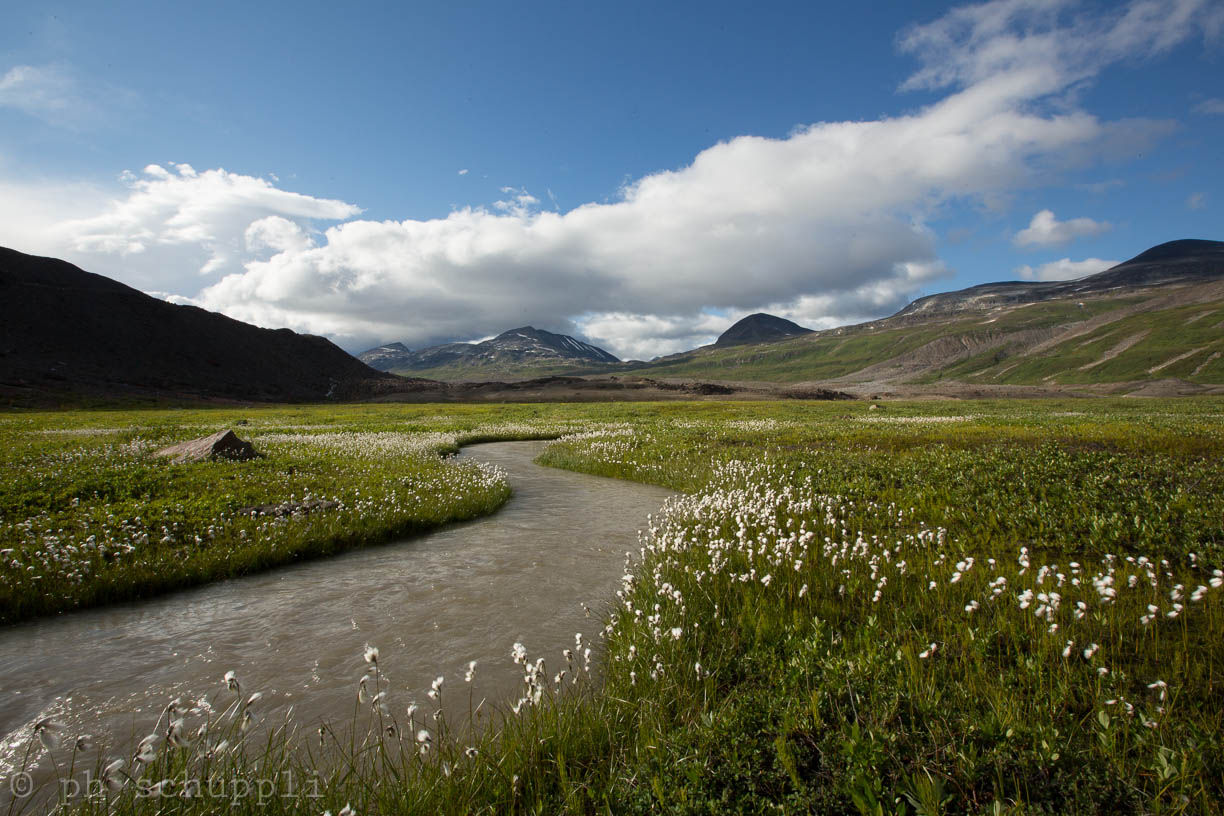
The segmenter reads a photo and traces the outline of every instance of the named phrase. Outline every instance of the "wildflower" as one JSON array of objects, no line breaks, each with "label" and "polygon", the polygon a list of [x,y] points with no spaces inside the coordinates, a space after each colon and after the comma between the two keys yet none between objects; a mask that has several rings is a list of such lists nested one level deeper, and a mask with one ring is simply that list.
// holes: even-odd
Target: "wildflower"
[{"label": "wildflower", "polygon": [[92,750],[93,746],[92,737],[86,734],[78,736],[75,745],[75,750],[80,752]]},{"label": "wildflower", "polygon": [[938,648],[938,644],[934,642],[929,644],[928,648],[917,656],[921,659],[926,659],[934,654]]},{"label": "wildflower", "polygon": [[479,753],[477,748],[473,746],[468,746],[464,751],[465,756],[470,759],[475,758]]},{"label": "wildflower", "polygon": [[465,682],[469,683],[473,682],[475,669],[477,665],[477,661],[473,660],[469,662],[468,667],[465,673]]},{"label": "wildflower", "polygon": [[376,665],[379,657],[379,649],[366,644],[364,650],[364,658],[365,662]]},{"label": "wildflower", "polygon": [[346,803],[337,816],[356,816],[356,811],[352,808],[351,803]]},{"label": "wildflower", "polygon": [[1075,644],[1072,640],[1068,640],[1065,647],[1062,652],[1062,656],[1064,659],[1069,658],[1072,652]]},{"label": "wildflower", "polygon": [[672,627],[671,632],[672,638],[677,640],[681,637],[683,633],[683,629],[680,627]]},{"label": "wildflower", "polygon": [[223,679],[228,689],[235,692],[239,692],[240,688],[239,680],[238,682],[234,671],[231,670],[226,672]]},{"label": "wildflower", "polygon": [[1100,648],[1098,644],[1092,642],[1089,647],[1085,648],[1082,653],[1085,660],[1090,660]]},{"label": "wildflower", "polygon": [[971,614],[976,611],[980,608],[980,603],[976,600],[971,600],[964,608],[965,612]]},{"label": "wildflower", "polygon": [[34,732],[38,737],[41,743],[49,750],[53,750],[59,747],[61,743],[61,732],[63,728],[63,724],[53,719],[47,718],[38,722],[34,727]]},{"label": "wildflower", "polygon": [[520,664],[525,662],[527,654],[525,646],[520,642],[516,642],[512,649],[512,659],[515,664]]},{"label": "wildflower", "polygon": [[444,681],[444,677],[439,675],[431,684],[431,688],[427,695],[432,699],[438,699],[441,687]]}]

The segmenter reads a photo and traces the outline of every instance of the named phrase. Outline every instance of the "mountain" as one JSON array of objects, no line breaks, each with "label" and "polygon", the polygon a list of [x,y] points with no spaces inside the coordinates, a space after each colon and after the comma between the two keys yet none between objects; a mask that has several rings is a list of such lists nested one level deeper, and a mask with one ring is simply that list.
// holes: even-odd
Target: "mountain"
[{"label": "mountain", "polygon": [[598,347],[567,336],[526,326],[504,332],[496,337],[479,343],[450,343],[426,348],[415,352],[409,351],[399,342],[369,350],[358,355],[359,359],[380,370],[446,379],[467,379],[522,375],[532,376],[585,366],[619,363],[619,359]]},{"label": "mountain", "polygon": [[394,379],[359,362],[323,337],[297,334],[288,329],[263,329],[192,306],[169,304],[111,279],[84,271],[68,262],[0,248],[0,398],[19,401],[61,397],[123,396],[288,401],[314,401],[375,391]]},{"label": "mountain", "polygon": [[1100,273],[1071,281],[1043,282],[1016,281],[985,284],[958,291],[933,295],[918,299],[897,313],[896,318],[928,317],[1075,297],[1099,295],[1123,289],[1140,290],[1151,287],[1208,282],[1219,279],[1224,258],[1224,242],[1185,239],[1166,243],[1152,248],[1125,262]]},{"label": "mountain", "polygon": [[386,371],[403,355],[411,354],[411,350],[401,342],[394,342],[361,352],[357,357],[371,367],[381,371]]},{"label": "mountain", "polygon": [[783,318],[763,313],[756,313],[741,319],[721,334],[713,345],[719,347],[770,342],[809,333],[812,331]]},{"label": "mountain", "polygon": [[857,385],[879,391],[891,386],[958,386],[978,394],[1009,386],[1078,387],[1117,393],[1169,393],[1220,392],[1224,383],[1224,241],[1180,240],[1158,245],[1111,269],[1073,281],[991,283],[917,299],[889,318],[768,342],[726,346],[717,344],[626,369],[653,377],[824,384],[840,388]]}]

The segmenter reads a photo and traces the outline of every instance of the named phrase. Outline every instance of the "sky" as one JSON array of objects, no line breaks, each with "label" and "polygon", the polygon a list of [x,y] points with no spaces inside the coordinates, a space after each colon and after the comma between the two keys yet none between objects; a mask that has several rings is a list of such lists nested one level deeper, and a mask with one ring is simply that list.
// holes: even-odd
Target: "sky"
[{"label": "sky", "polygon": [[992,281],[1068,279],[1098,272],[1166,240],[1224,237],[1224,0],[994,0],[980,4],[763,2],[312,3],[16,2],[0,8],[0,246],[66,260],[173,302],[193,304],[257,324],[325,335],[352,353],[393,340],[416,349],[441,342],[478,340],[524,324],[573,335],[627,358],[646,359],[703,345],[746,314],[764,310],[818,330],[883,317],[919,296]]}]

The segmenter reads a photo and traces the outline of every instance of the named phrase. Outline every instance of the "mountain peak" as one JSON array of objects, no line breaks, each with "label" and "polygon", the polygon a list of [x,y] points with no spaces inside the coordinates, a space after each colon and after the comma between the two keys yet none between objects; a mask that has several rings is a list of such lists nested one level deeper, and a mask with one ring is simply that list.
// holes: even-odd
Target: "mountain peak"
[{"label": "mountain peak", "polygon": [[812,331],[786,319],[764,313],[755,313],[741,319],[724,332],[717,340],[714,345],[718,347],[755,343],[770,342],[808,333]]}]

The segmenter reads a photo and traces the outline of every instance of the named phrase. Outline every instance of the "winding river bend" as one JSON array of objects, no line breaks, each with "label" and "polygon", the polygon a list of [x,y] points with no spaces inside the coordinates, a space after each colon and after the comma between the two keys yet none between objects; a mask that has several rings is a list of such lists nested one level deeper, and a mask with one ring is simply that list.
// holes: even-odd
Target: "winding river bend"
[{"label": "winding river bend", "polygon": [[[544,656],[551,672],[565,667],[561,653],[580,631],[588,643],[599,636],[599,612],[615,596],[627,551],[637,548],[637,532],[670,494],[664,489],[536,466],[531,460],[543,449],[543,442],[504,442],[469,447],[462,456],[498,464],[507,471],[515,495],[494,515],[386,546],[374,547],[142,602],[77,613],[0,630],[0,777],[20,760],[35,721],[48,716],[65,723],[67,737],[86,732],[114,746],[145,735],[171,698],[217,697],[226,671],[235,670],[245,694],[261,690],[264,718],[277,719],[291,705],[298,722],[349,721],[353,713],[366,643],[380,649],[379,667],[392,680],[390,702],[401,713],[409,702],[429,703],[426,694],[434,677],[443,676],[443,701],[461,699],[466,714],[470,689],[473,702],[508,703],[521,685],[521,671],[509,658],[513,643],[524,642],[532,659]],[[464,673],[470,660],[478,661],[473,684],[464,683]]]}]

